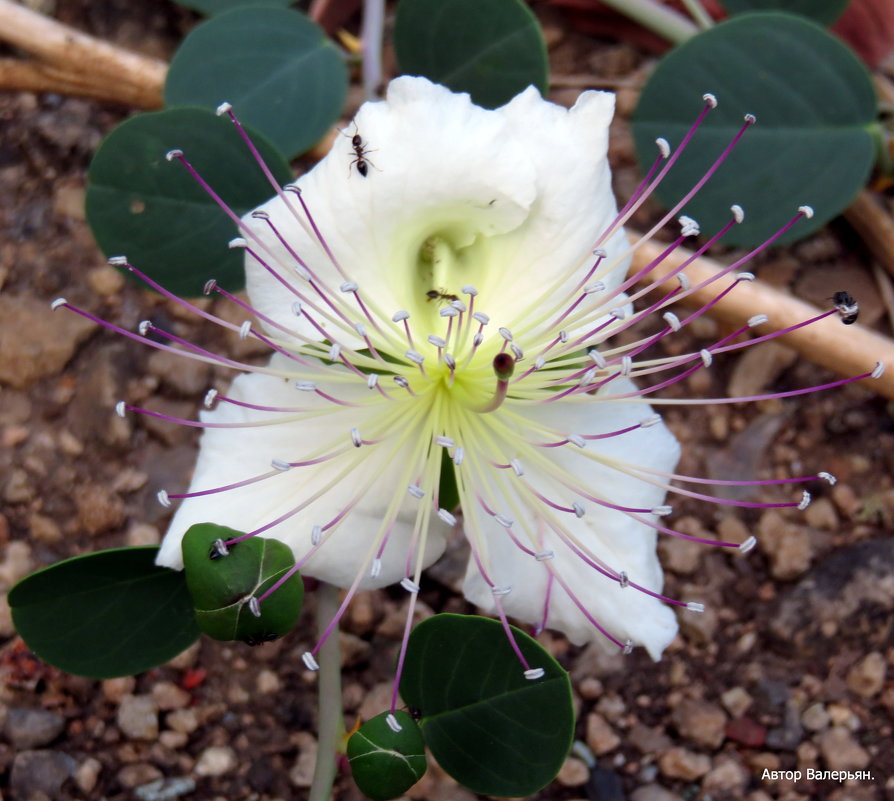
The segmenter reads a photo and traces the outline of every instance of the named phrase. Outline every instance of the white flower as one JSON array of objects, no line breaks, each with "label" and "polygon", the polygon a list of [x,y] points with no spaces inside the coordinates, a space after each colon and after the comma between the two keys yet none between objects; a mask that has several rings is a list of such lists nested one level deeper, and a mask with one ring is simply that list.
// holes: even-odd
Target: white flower
[{"label": "white flower", "polygon": [[[460,493],[462,529],[473,551],[464,587],[467,598],[482,607],[562,630],[576,643],[604,639],[594,622],[620,644],[632,639],[657,657],[676,634],[675,616],[661,601],[633,587],[659,593],[662,583],[650,510],[662,504],[665,491],[630,474],[626,462],[667,473],[678,460],[678,444],[662,424],[640,426],[654,416],[647,404],[611,398],[637,394],[621,351],[586,356],[623,324],[627,297],[617,291],[628,269],[627,242],[621,227],[604,236],[617,215],[606,154],[613,95],[586,91],[571,110],[545,102],[532,87],[495,112],[419,77],[393,80],[385,101],[365,104],[328,156],[287,191],[244,218],[248,294],[262,324],[250,332],[269,339],[277,350],[267,367],[239,377],[202,419],[206,426],[191,489],[183,498],[160,550],[159,564],[181,567],[180,539],[191,524],[210,521],[285,541],[305,574],[344,587],[377,587],[408,578],[410,588],[442,551],[453,516],[437,502],[443,453],[451,458]],[[503,366],[514,370],[502,398],[493,360],[501,351]],[[266,475],[247,486],[201,494]]]}]

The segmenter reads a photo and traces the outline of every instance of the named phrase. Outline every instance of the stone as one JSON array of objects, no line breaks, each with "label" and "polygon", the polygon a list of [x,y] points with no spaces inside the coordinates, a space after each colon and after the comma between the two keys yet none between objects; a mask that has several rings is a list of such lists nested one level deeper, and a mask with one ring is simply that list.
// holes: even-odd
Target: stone
[{"label": "stone", "polygon": [[316,739],[307,732],[299,732],[294,736],[299,749],[298,757],[288,776],[295,787],[310,787],[313,780],[318,745]]},{"label": "stone", "polygon": [[639,787],[633,791],[630,797],[631,801],[683,801],[681,796],[666,789],[657,784],[647,784]]},{"label": "stone", "polygon": [[269,669],[262,669],[258,674],[256,681],[256,687],[259,693],[263,695],[267,695],[274,694],[281,689],[282,683],[277,673]]},{"label": "stone", "polygon": [[621,740],[603,716],[595,712],[591,712],[587,717],[586,726],[586,742],[589,748],[598,756],[608,753],[620,745]]},{"label": "stone", "polygon": [[16,296],[3,293],[0,297],[0,384],[7,384],[15,388],[26,389],[42,378],[58,374],[72,357],[78,347],[96,327],[95,323],[67,310],[61,309],[54,313],[47,302],[39,301],[28,296]]},{"label": "stone", "polygon": [[868,752],[858,743],[851,732],[843,726],[834,726],[821,734],[819,740],[819,747],[827,768],[831,770],[860,770],[868,766],[870,758]]},{"label": "stone", "polygon": [[102,680],[100,687],[104,698],[115,703],[120,704],[123,698],[128,695],[133,693],[136,686],[136,679],[132,676],[120,677]]},{"label": "stone", "polygon": [[62,531],[59,525],[50,517],[35,512],[30,515],[28,525],[32,538],[40,542],[50,544],[56,543],[62,539]]},{"label": "stone", "polygon": [[685,699],[673,710],[672,719],[680,734],[694,744],[711,749],[717,748],[724,741],[727,716],[719,706],[700,700]]},{"label": "stone", "polygon": [[734,797],[740,796],[747,785],[750,777],[749,772],[741,764],[731,757],[725,758],[721,757],[702,780],[701,787],[703,793],[721,793],[730,794]]},{"label": "stone", "polygon": [[726,690],[721,696],[721,702],[728,712],[734,717],[741,717],[749,708],[753,702],[751,695],[743,688],[737,686]]},{"label": "stone", "polygon": [[57,738],[63,731],[65,727],[65,719],[59,715],[44,709],[31,709],[9,708],[4,727],[4,734],[16,750],[28,750],[47,745]]},{"label": "stone", "polygon": [[147,364],[147,369],[150,374],[160,379],[161,383],[181,395],[189,397],[196,396],[208,389],[210,367],[205,364],[169,351],[155,350],[150,357]]},{"label": "stone", "polygon": [[151,764],[143,762],[139,762],[127,765],[120,769],[116,775],[117,780],[126,788],[132,789],[163,778],[163,774],[160,769]]},{"label": "stone", "polygon": [[830,716],[825,706],[821,703],[816,703],[805,709],[801,716],[801,721],[802,725],[806,730],[815,732],[820,731],[828,727],[830,722]]},{"label": "stone", "polygon": [[10,504],[26,503],[35,497],[36,491],[33,483],[27,471],[21,468],[14,468],[8,472],[7,479],[3,487],[3,499]]},{"label": "stone", "polygon": [[870,698],[880,693],[884,686],[887,668],[885,657],[880,652],[871,652],[853,666],[848,673],[846,678],[847,686],[851,691],[864,698]]},{"label": "stone", "polygon": [[184,708],[190,703],[191,699],[190,694],[171,682],[159,682],[152,687],[151,693],[158,709],[162,711],[170,711]]},{"label": "stone", "polygon": [[697,779],[705,775],[711,769],[711,761],[708,756],[696,753],[681,747],[675,747],[662,754],[657,761],[662,774],[669,778],[677,778],[689,781]]},{"label": "stone", "polygon": [[564,787],[577,787],[583,785],[589,780],[590,774],[590,769],[586,764],[576,757],[570,756],[565,760],[556,777],[556,781]]},{"label": "stone", "polygon": [[170,777],[156,780],[147,784],[135,788],[134,795],[141,801],[168,801],[194,792],[196,785],[195,781],[189,777]]},{"label": "stone", "polygon": [[778,579],[790,579],[799,576],[809,568],[812,556],[812,546],[809,532],[806,527],[793,524],[786,520],[778,511],[772,509],[764,512],[761,517],[757,529],[758,546],[769,556],[772,576]]},{"label": "stone", "polygon": [[813,500],[804,512],[804,518],[807,524],[814,528],[827,531],[834,531],[838,529],[839,525],[839,519],[834,505],[830,499],[824,497],[820,497]]},{"label": "stone", "polygon": [[238,765],[238,758],[235,751],[230,746],[212,746],[204,750],[199,756],[194,769],[197,776],[221,776],[233,770]]},{"label": "stone", "polygon": [[[666,570],[683,575],[691,574],[698,569],[702,557],[705,552],[704,546],[696,542],[678,537],[660,537],[658,543],[658,549],[662,564]],[[685,534],[698,537],[712,539],[710,532],[706,531],[698,519],[689,516],[678,519],[674,528]]]},{"label": "stone", "polygon": [[641,723],[636,723],[631,729],[625,738],[628,743],[636,748],[644,755],[653,755],[661,751],[667,750],[673,746],[673,742],[662,729],[649,727]]},{"label": "stone", "polygon": [[167,727],[176,732],[186,734],[191,734],[200,726],[198,716],[195,710],[190,708],[173,711],[168,713],[165,720]]},{"label": "stone", "polygon": [[794,751],[800,743],[804,734],[800,719],[800,710],[798,706],[793,700],[788,700],[785,705],[782,725],[768,730],[765,743],[768,747],[778,750]]},{"label": "stone", "polygon": [[746,397],[759,394],[768,390],[779,376],[793,363],[797,356],[795,350],[771,340],[747,348],[735,362],[727,387],[728,397]]},{"label": "stone", "polygon": [[10,777],[10,788],[12,797],[18,801],[28,801],[41,795],[53,799],[59,798],[64,784],[76,772],[77,764],[72,757],[62,751],[44,750],[24,750],[18,752],[13,759]]},{"label": "stone", "polygon": [[98,484],[86,484],[76,488],[74,492],[74,500],[78,510],[79,521],[84,531],[91,535],[96,535],[117,528],[124,522],[125,516],[124,504],[119,496],[102,485]]},{"label": "stone", "polygon": [[74,773],[74,779],[79,789],[86,794],[89,794],[95,787],[102,769],[101,763],[96,759],[92,757],[87,757],[76,769]]},{"label": "stone", "polygon": [[158,735],[158,708],[153,697],[149,695],[126,695],[122,699],[118,709],[117,720],[118,726],[124,735],[131,739],[155,740]]},{"label": "stone", "polygon": [[188,743],[189,739],[188,735],[184,733],[170,730],[164,730],[159,733],[158,740],[163,746],[174,751],[181,749]]},{"label": "stone", "polygon": [[767,731],[765,727],[747,717],[731,719],[726,725],[725,730],[726,737],[731,740],[739,743],[748,747],[761,747],[766,742]]},{"label": "stone", "polygon": [[33,570],[33,563],[31,546],[26,542],[17,540],[8,543],[6,547],[4,557],[0,565],[0,589],[7,590]]},{"label": "stone", "polygon": [[161,540],[161,535],[159,531],[155,526],[144,523],[135,523],[128,528],[126,535],[127,545],[131,547],[152,546],[160,545]]},{"label": "stone", "polygon": [[102,265],[88,270],[86,275],[87,281],[92,290],[102,297],[109,297],[120,292],[124,285],[125,281],[124,277],[121,272],[110,265]]}]

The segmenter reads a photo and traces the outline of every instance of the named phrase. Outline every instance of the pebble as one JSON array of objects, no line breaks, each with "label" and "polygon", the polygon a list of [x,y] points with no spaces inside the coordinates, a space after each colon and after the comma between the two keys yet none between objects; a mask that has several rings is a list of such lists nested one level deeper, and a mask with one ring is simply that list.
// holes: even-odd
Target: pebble
[{"label": "pebble", "polygon": [[[677,574],[686,575],[690,574],[697,570],[705,550],[703,546],[696,542],[677,537],[664,537],[659,539],[658,548],[662,564],[667,569]],[[695,518],[686,516],[677,521],[675,528],[683,533],[704,538],[711,538],[710,533],[705,530],[700,521]]]},{"label": "pebble", "polygon": [[159,733],[158,741],[165,747],[175,751],[184,747],[188,742],[189,738],[187,734],[170,730],[165,730]]},{"label": "pebble", "polygon": [[9,605],[7,593],[0,593],[0,637],[12,637],[17,633],[13,623],[11,609]]},{"label": "pebble", "polygon": [[239,762],[235,751],[230,746],[213,746],[206,749],[200,754],[194,769],[197,776],[221,776],[233,770]]},{"label": "pebble", "polygon": [[7,544],[3,560],[0,564],[0,588],[7,590],[33,570],[33,563],[31,546],[27,542],[15,540]]},{"label": "pebble", "polygon": [[757,529],[758,546],[769,556],[772,576],[777,579],[790,579],[799,576],[809,568],[812,555],[812,546],[808,528],[790,523],[775,510],[767,510],[761,516]]},{"label": "pebble", "polygon": [[794,751],[803,738],[803,730],[800,719],[800,710],[794,701],[790,700],[786,702],[782,725],[768,730],[766,738],[766,745],[777,750]]},{"label": "pebble", "polygon": [[749,708],[753,702],[753,698],[744,688],[736,686],[726,690],[721,696],[721,701],[723,705],[733,717],[741,717]]},{"label": "pebble", "polygon": [[186,777],[174,777],[165,779],[160,779],[138,787],[134,790],[134,794],[142,801],[167,801],[191,793],[195,790],[196,784],[192,778]]},{"label": "pebble", "polygon": [[64,752],[48,750],[24,750],[18,752],[13,759],[10,777],[10,787],[12,798],[27,801],[41,793],[52,799],[59,798],[62,786],[75,772],[77,764],[73,758]]},{"label": "pebble", "polygon": [[586,726],[586,743],[595,755],[603,755],[620,746],[621,740],[603,716],[595,712],[591,712],[587,717]]},{"label": "pebble", "polygon": [[16,296],[3,293],[0,297],[0,382],[19,389],[28,388],[39,379],[58,374],[74,354],[77,348],[96,327],[95,323],[71,312],[61,309],[54,313],[47,302],[37,300],[28,296]]},{"label": "pebble", "polygon": [[649,727],[641,723],[636,723],[629,732],[626,738],[627,742],[635,747],[643,754],[649,755],[669,749],[673,746],[673,742],[665,733],[662,729]]},{"label": "pebble", "polygon": [[267,695],[277,693],[282,688],[282,683],[277,673],[269,669],[262,669],[258,674],[256,680],[256,688],[259,693],[263,695]]},{"label": "pebble", "polygon": [[884,686],[887,667],[885,657],[880,652],[871,652],[853,666],[848,673],[846,680],[848,688],[853,692],[864,698],[870,698],[880,693]]},{"label": "pebble", "polygon": [[92,290],[102,297],[109,297],[120,292],[124,285],[125,280],[121,272],[110,265],[102,265],[88,270],[86,274],[87,281]]},{"label": "pebble", "polygon": [[682,736],[697,745],[713,749],[718,747],[724,741],[727,716],[719,706],[700,700],[684,699],[674,710],[672,714],[672,720]]},{"label": "pebble", "polygon": [[155,546],[161,543],[161,536],[159,530],[155,526],[144,523],[135,523],[128,528],[126,535],[127,545],[131,547]]},{"label": "pebble", "polygon": [[165,664],[169,667],[179,670],[187,670],[195,665],[201,648],[201,638]]},{"label": "pebble", "polygon": [[168,711],[181,709],[187,706],[191,700],[190,694],[171,682],[159,682],[152,687],[151,693],[157,707],[160,711]]},{"label": "pebble", "polygon": [[44,709],[32,709],[10,708],[6,717],[4,728],[4,733],[15,749],[24,750],[34,749],[49,744],[61,734],[65,727],[65,719],[61,716]]},{"label": "pebble", "polygon": [[190,708],[173,711],[166,716],[166,725],[175,732],[186,734],[192,734],[199,726],[199,721],[198,716],[195,710]]},{"label": "pebble", "polygon": [[163,775],[160,769],[151,764],[143,762],[125,765],[116,775],[118,782],[123,786],[130,789],[161,779]]},{"label": "pebble", "polygon": [[389,707],[393,688],[391,682],[382,682],[374,686],[367,694],[360,706],[358,713],[363,720],[367,721]]},{"label": "pebble", "polygon": [[656,784],[648,784],[639,787],[633,791],[630,797],[631,801],[683,801],[681,796]]},{"label": "pebble", "polygon": [[62,537],[62,531],[59,525],[50,517],[35,512],[30,515],[28,525],[30,532],[32,538],[40,542],[50,544],[60,541]]},{"label": "pebble", "polygon": [[869,754],[856,740],[848,729],[842,726],[834,726],[821,734],[819,741],[820,750],[827,767],[832,770],[859,770],[865,768],[869,763]]},{"label": "pebble", "polygon": [[136,679],[131,676],[126,676],[102,680],[101,685],[101,693],[106,699],[115,703],[119,704],[125,696],[132,694],[136,686]]},{"label": "pebble", "polygon": [[590,769],[586,764],[576,757],[569,756],[565,760],[556,777],[556,781],[564,787],[577,787],[587,782],[590,776]]},{"label": "pebble", "polygon": [[210,368],[196,361],[168,351],[155,350],[147,362],[147,369],[150,374],[160,379],[165,386],[184,396],[191,397],[203,393],[208,387]]},{"label": "pebble", "polygon": [[815,703],[809,707],[802,713],[801,720],[802,725],[806,730],[815,732],[820,731],[828,727],[830,722],[830,716],[823,703]]},{"label": "pebble", "polygon": [[834,505],[830,499],[822,497],[814,499],[805,511],[804,516],[806,523],[810,526],[821,530],[834,531],[838,529],[839,525],[839,519]]},{"label": "pebble", "polygon": [[10,471],[7,479],[4,485],[3,496],[6,501],[11,504],[25,503],[29,501],[34,497],[36,493],[34,485],[31,481],[27,471],[21,468],[15,468]]},{"label": "pebble", "polygon": [[750,777],[749,772],[733,758],[720,758],[704,777],[701,784],[702,791],[705,795],[716,792],[731,794],[735,797],[740,795],[747,785]]},{"label": "pebble", "polygon": [[158,709],[154,698],[149,695],[126,695],[122,699],[118,709],[117,719],[118,727],[129,739],[136,739],[155,740],[158,735]]},{"label": "pebble", "polygon": [[763,746],[766,740],[767,732],[766,728],[758,723],[748,718],[734,718],[727,723],[725,730],[726,737],[731,740],[739,743],[748,747],[759,747]]},{"label": "pebble", "polygon": [[95,787],[102,769],[101,763],[96,759],[92,757],[87,757],[76,769],[74,773],[74,780],[78,787],[86,794],[90,793]]},{"label": "pebble", "polygon": [[772,386],[775,381],[793,362],[797,356],[795,351],[774,341],[767,341],[750,347],[736,360],[727,387],[727,394],[731,397],[745,397],[762,393]]},{"label": "pebble", "polygon": [[711,760],[707,755],[695,753],[685,748],[677,747],[668,750],[659,757],[658,764],[662,774],[669,778],[677,778],[687,780],[695,780],[705,775],[711,769]]},{"label": "pebble", "polygon": [[313,780],[317,750],[317,741],[312,735],[306,732],[299,732],[294,736],[299,749],[299,754],[296,762],[288,774],[293,785],[297,787],[310,787]]},{"label": "pebble", "polygon": [[124,522],[125,516],[124,504],[119,496],[102,485],[98,484],[86,484],[76,488],[74,492],[74,500],[78,510],[80,526],[90,535],[96,535],[117,528]]}]

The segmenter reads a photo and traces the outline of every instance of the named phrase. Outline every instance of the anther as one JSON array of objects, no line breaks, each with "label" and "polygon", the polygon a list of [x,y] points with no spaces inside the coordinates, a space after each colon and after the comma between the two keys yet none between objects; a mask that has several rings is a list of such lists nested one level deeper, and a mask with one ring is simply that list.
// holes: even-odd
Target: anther
[{"label": "anther", "polygon": [[747,553],[751,551],[755,546],[758,542],[754,536],[750,536],[745,540],[739,544],[738,549],[741,553]]},{"label": "anther", "polygon": [[511,331],[507,328],[503,327],[499,327],[498,331],[501,337],[508,342],[511,342],[513,338]]},{"label": "anther", "polygon": [[698,222],[692,218],[684,215],[677,219],[681,227],[681,235],[685,237],[698,235],[700,232],[700,227]]},{"label": "anther", "polygon": [[480,333],[476,333],[473,338],[473,343],[474,347],[478,347],[483,341],[483,335]]},{"label": "anther", "polygon": [[660,423],[662,419],[660,415],[655,414],[647,418],[640,422],[640,427],[645,428],[651,427]]},{"label": "anther", "polygon": [[516,475],[520,477],[520,476],[524,475],[524,471],[523,467],[521,463],[517,458],[513,458],[509,463],[511,468]]},{"label": "anther", "polygon": [[698,352],[705,368],[710,367],[713,361],[713,357],[711,353],[707,349],[703,349]]},{"label": "anther", "polygon": [[814,215],[814,211],[812,207],[808,205],[803,205],[798,207],[798,212],[802,214],[806,219],[811,219]]},{"label": "anther", "polygon": [[766,314],[760,314],[752,317],[747,320],[748,327],[752,328],[767,323],[769,319]]},{"label": "anther", "polygon": [[124,418],[126,413],[126,405],[124,401],[119,401],[115,406],[115,413],[120,417]]},{"label": "anther", "polygon": [[308,670],[315,671],[319,671],[319,665],[311,652],[307,651],[302,656],[302,660]]},{"label": "anther", "polygon": [[329,350],[328,356],[329,360],[333,362],[337,361],[340,357],[341,351],[341,346],[337,343],[333,343]]},{"label": "anther", "polygon": [[545,358],[542,356],[538,356],[535,360],[533,366],[536,371],[542,369],[546,362]]},{"label": "anther", "polygon": [[291,305],[291,309],[292,313],[296,316],[301,316],[303,312],[302,311],[303,307],[300,301],[294,301]]},{"label": "anther", "polygon": [[371,390],[376,388],[379,379],[379,375],[375,373],[370,373],[367,378],[367,387]]},{"label": "anther", "polygon": [[178,149],[172,149],[165,154],[165,159],[170,162],[175,159],[183,156],[183,151]]},{"label": "anther", "polygon": [[370,569],[370,576],[373,578],[377,578],[381,573],[382,566],[382,562],[380,558],[376,557],[372,561]]},{"label": "anther", "polygon": [[756,123],[756,115],[750,113],[745,114],[743,119],[747,124],[752,125]]},{"label": "anther", "polygon": [[455,466],[459,466],[463,463],[464,457],[464,449],[461,445],[455,449],[453,457],[453,462]]},{"label": "anther", "polygon": [[354,326],[356,333],[361,337],[366,337],[366,332],[365,325],[361,322],[357,322]]},{"label": "anther", "polygon": [[623,648],[622,651],[624,655],[628,655],[632,653],[634,647],[633,643],[631,639],[627,639]]},{"label": "anther", "polygon": [[825,480],[829,485],[834,486],[837,482],[837,478],[833,475],[825,471],[822,471],[817,474],[818,478]]},{"label": "anther", "polygon": [[659,517],[663,517],[667,516],[671,514],[673,510],[671,506],[666,504],[664,505],[656,506],[650,510],[651,514],[655,515]]},{"label": "anther", "polygon": [[402,376],[397,375],[393,377],[395,384],[402,388],[406,388],[409,386],[409,382],[406,378]]},{"label": "anther", "polygon": [[144,320],[139,323],[138,327],[138,331],[141,336],[146,336],[149,332],[153,330],[154,327],[150,320]]},{"label": "anther", "polygon": [[492,587],[491,591],[493,595],[499,597],[508,595],[512,590],[512,585],[500,585]]},{"label": "anther", "polygon": [[810,505],[812,498],[811,494],[807,490],[803,491],[801,500],[797,506],[798,510],[803,511]]},{"label": "anther", "polygon": [[213,560],[215,560],[227,556],[229,553],[229,549],[225,542],[222,538],[218,538],[213,542],[209,556]]},{"label": "anther", "polygon": [[344,293],[349,293],[358,291],[358,284],[353,281],[348,281],[340,284],[340,291]]},{"label": "anther", "polygon": [[222,102],[216,109],[216,116],[222,116],[226,114],[232,110],[232,105],[228,102]]},{"label": "anther", "polygon": [[450,307],[457,310],[459,312],[466,312],[468,307],[466,305],[462,300],[458,299],[450,302]]},{"label": "anther", "polygon": [[447,318],[448,317],[455,317],[459,315],[459,310],[452,306],[443,307],[439,311],[439,316]]},{"label": "anther", "polygon": [[592,294],[601,291],[605,290],[605,285],[602,281],[598,281],[584,287],[583,293],[588,294]]},{"label": "anther", "polygon": [[472,318],[483,325],[487,325],[489,323],[490,319],[488,315],[481,312],[475,312],[472,314]]},{"label": "anther", "polygon": [[439,435],[434,438],[434,444],[444,447],[449,448],[453,448],[455,444],[455,440],[449,437],[443,435]]},{"label": "anther", "polygon": [[202,291],[203,295],[208,296],[214,291],[217,286],[217,279],[210,279],[204,284]]},{"label": "anther", "polygon": [[607,258],[608,254],[606,250],[602,248],[597,248],[592,251],[592,254],[598,259],[602,259]]},{"label": "anther", "polygon": [[235,237],[227,243],[228,248],[231,249],[245,248],[249,245],[246,239],[241,237]]},{"label": "anther", "polygon": [[586,440],[582,436],[575,434],[569,434],[567,438],[569,442],[577,447],[582,449],[586,447]]},{"label": "anther", "polygon": [[395,733],[398,733],[403,730],[396,718],[392,713],[388,713],[386,717],[386,722],[390,729]]},{"label": "anther", "polygon": [[400,582],[400,585],[408,592],[412,594],[418,594],[420,591],[420,587],[418,584],[408,577],[404,577]]},{"label": "anther", "polygon": [[505,528],[511,528],[514,522],[513,520],[504,515],[500,513],[495,513],[493,516],[496,522]]},{"label": "anther", "polygon": [[578,502],[576,501],[572,503],[572,509],[577,518],[581,518],[587,513],[583,506]]},{"label": "anther", "polygon": [[744,271],[746,272],[737,273],[735,276],[735,281],[740,282],[753,282],[756,278],[754,274],[750,272]]},{"label": "anther", "polygon": [[405,310],[398,310],[392,317],[392,321],[396,323],[408,319],[410,316],[409,312]]},{"label": "anther", "polygon": [[312,546],[316,546],[320,543],[322,536],[322,528],[319,524],[315,524],[312,528],[311,536],[311,540]]},{"label": "anther", "polygon": [[553,550],[546,550],[535,554],[535,559],[540,562],[547,561],[553,559],[555,555]]},{"label": "anther", "polygon": [[609,314],[617,319],[617,320],[622,321],[626,319],[627,313],[625,309],[618,307],[619,308],[610,309]]},{"label": "anther", "polygon": [[449,369],[454,370],[456,367],[456,361],[452,354],[448,353],[444,353],[443,358],[445,364]]},{"label": "anther", "polygon": [[461,288],[461,293],[474,297],[478,295],[478,290],[474,286],[470,285],[466,285]]},{"label": "anther", "polygon": [[885,369],[885,364],[882,362],[877,362],[876,365],[871,374],[872,379],[877,379],[881,378],[884,373]]},{"label": "anther", "polygon": [[717,107],[718,103],[717,99],[715,95],[711,93],[705,93],[702,97],[703,101],[713,109]]},{"label": "anther", "polygon": [[566,330],[559,330],[559,339],[562,344],[566,344],[569,338],[568,334]]},{"label": "anther", "polygon": [[620,588],[627,588],[629,585],[629,579],[628,574],[624,571],[619,571],[619,579],[618,583]]},{"label": "anther", "polygon": [[735,204],[730,207],[731,211],[737,224],[740,224],[744,221],[745,215],[743,208],[739,204]]},{"label": "anther", "polygon": [[51,309],[54,311],[58,309],[59,307],[67,305],[67,299],[60,297],[51,302]]},{"label": "anther", "polygon": [[588,356],[600,369],[604,369],[607,365],[606,360],[598,350],[594,348],[588,351]]},{"label": "anther", "polygon": [[312,392],[316,391],[316,383],[311,381],[297,381],[295,384],[296,389],[306,392]]},{"label": "anther", "polygon": [[689,611],[698,613],[702,613],[705,611],[705,607],[703,603],[697,602],[692,601],[685,604],[685,608]]},{"label": "anther", "polygon": [[255,219],[265,220],[269,220],[270,216],[267,212],[259,209],[252,212],[250,216]]},{"label": "anther", "polygon": [[435,335],[430,335],[426,338],[428,342],[438,348],[442,348],[446,347],[446,341],[442,337]]},{"label": "anther", "polygon": [[250,320],[245,320],[241,325],[239,331],[239,335],[240,339],[246,339],[251,332],[251,328],[252,324]]},{"label": "anther", "polygon": [[667,159],[671,153],[671,149],[669,144],[667,140],[660,137],[655,140],[655,142],[659,150],[660,154],[663,159]]},{"label": "anther", "polygon": [[350,432],[351,440],[355,447],[359,448],[362,444],[362,440],[358,427],[353,427]]},{"label": "anther", "polygon": [[291,465],[287,462],[278,458],[274,458],[271,462],[271,466],[276,470],[282,472],[286,472],[291,469]]},{"label": "anther", "polygon": [[248,605],[249,610],[254,617],[261,617],[261,612],[260,603],[257,597],[252,597],[249,602]]},{"label": "anther", "polygon": [[128,260],[127,256],[123,255],[116,255],[107,259],[107,263],[113,266],[125,266],[128,264]]},{"label": "anther", "polygon": [[411,349],[411,350],[406,351],[405,356],[412,362],[420,366],[424,360],[424,356],[417,351]]},{"label": "anther", "polygon": [[167,491],[161,488],[157,493],[156,497],[160,505],[166,508],[170,508],[171,502]]},{"label": "anther", "polygon": [[683,291],[688,291],[691,286],[690,280],[686,274],[681,272],[676,276],[678,282],[680,286]]},{"label": "anther", "polygon": [[417,485],[409,485],[407,488],[409,494],[413,497],[420,500],[425,497],[425,492],[422,488]]},{"label": "anther", "polygon": [[677,332],[681,329],[681,324],[679,319],[677,315],[672,312],[665,312],[662,316],[665,321],[669,327],[672,331]]},{"label": "anther", "polygon": [[621,358],[620,373],[624,378],[630,375],[632,368],[632,356],[626,355]]},{"label": "anther", "polygon": [[455,526],[457,521],[455,516],[445,509],[440,508],[437,513],[439,518],[448,525],[452,527]]},{"label": "anther", "polygon": [[531,668],[525,670],[523,676],[524,674],[525,679],[533,681],[538,680],[545,675],[545,670],[542,668]]},{"label": "anther", "polygon": [[520,361],[523,359],[524,355],[523,349],[513,342],[514,343],[510,343],[510,349],[515,357],[516,361]]}]

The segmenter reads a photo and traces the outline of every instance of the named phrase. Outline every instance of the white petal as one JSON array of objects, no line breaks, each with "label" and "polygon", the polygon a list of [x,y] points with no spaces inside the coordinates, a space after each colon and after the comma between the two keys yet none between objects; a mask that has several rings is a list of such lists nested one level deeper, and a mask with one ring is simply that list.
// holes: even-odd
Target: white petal
[{"label": "white petal", "polygon": [[[344,457],[313,466],[296,467],[240,489],[182,500],[159,551],[158,564],[178,569],[182,567],[180,544],[183,534],[194,523],[213,522],[247,532],[276,519],[325,486],[352,460],[369,453],[370,457],[340,483],[302,511],[261,535],[274,537],[289,545],[299,560],[310,550],[312,526],[328,524],[362,489],[362,498],[301,572],[342,587],[350,586],[363,564],[369,561],[371,544],[385,514],[385,508],[396,492],[401,494],[401,509],[382,559],[382,571],[377,579],[365,578],[360,588],[384,587],[404,576],[409,544],[419,503],[405,492],[408,481],[401,478],[409,460],[405,450],[391,453],[385,444],[357,449],[351,444],[350,431],[355,425],[362,430],[364,408],[348,408],[300,422],[243,429],[206,429],[201,440],[199,456],[190,490],[197,491],[233,483],[271,471],[271,460],[298,461],[322,447],[327,451],[344,444],[350,449]],[[291,383],[274,376],[254,374],[237,377],[226,394],[233,399],[270,406],[311,406],[331,410],[332,406],[315,394],[295,390]],[[270,419],[276,415],[221,403],[214,411],[201,413],[201,420],[214,423]],[[424,563],[430,565],[443,552],[445,528],[435,521],[428,532]],[[370,397],[365,382],[358,382],[355,398]],[[276,355],[270,366],[289,369],[287,359]],[[351,391],[345,384],[339,395],[348,399]]]},{"label": "white petal", "polygon": [[[555,558],[548,563],[560,573],[592,616],[622,642],[628,638],[644,646],[655,659],[676,635],[676,617],[667,605],[630,587],[623,589],[575,556],[554,532],[542,525],[534,533],[542,539],[533,550],[554,550]],[[582,482],[594,494],[603,495],[616,504],[650,509],[663,503],[664,491],[586,459],[583,453],[594,452],[660,470],[672,470],[679,456],[679,444],[662,424],[609,439],[589,442],[583,452],[572,446],[552,449],[548,456]],[[560,513],[562,525],[604,563],[616,571],[626,571],[630,580],[659,592],[664,581],[655,550],[656,532],[624,514],[584,501],[588,513],[582,518]],[[502,528],[490,518],[482,515],[484,536],[494,582],[513,585],[516,589],[502,600],[507,613],[531,624],[541,621],[547,585],[547,567],[516,547]],[[550,425],[568,433],[603,433],[638,423],[652,412],[646,404],[595,401],[591,404],[547,404],[531,409],[527,415],[536,423]],[[548,626],[564,631],[574,643],[593,641],[611,645],[586,618],[557,583],[553,583]],[[464,587],[466,597],[489,612],[494,610],[492,595],[470,559]],[[544,495],[556,499],[556,484],[545,477],[536,465],[526,464],[525,478]],[[612,384],[612,392],[631,391],[633,384],[625,379]],[[569,491],[564,501],[576,499]]]}]

